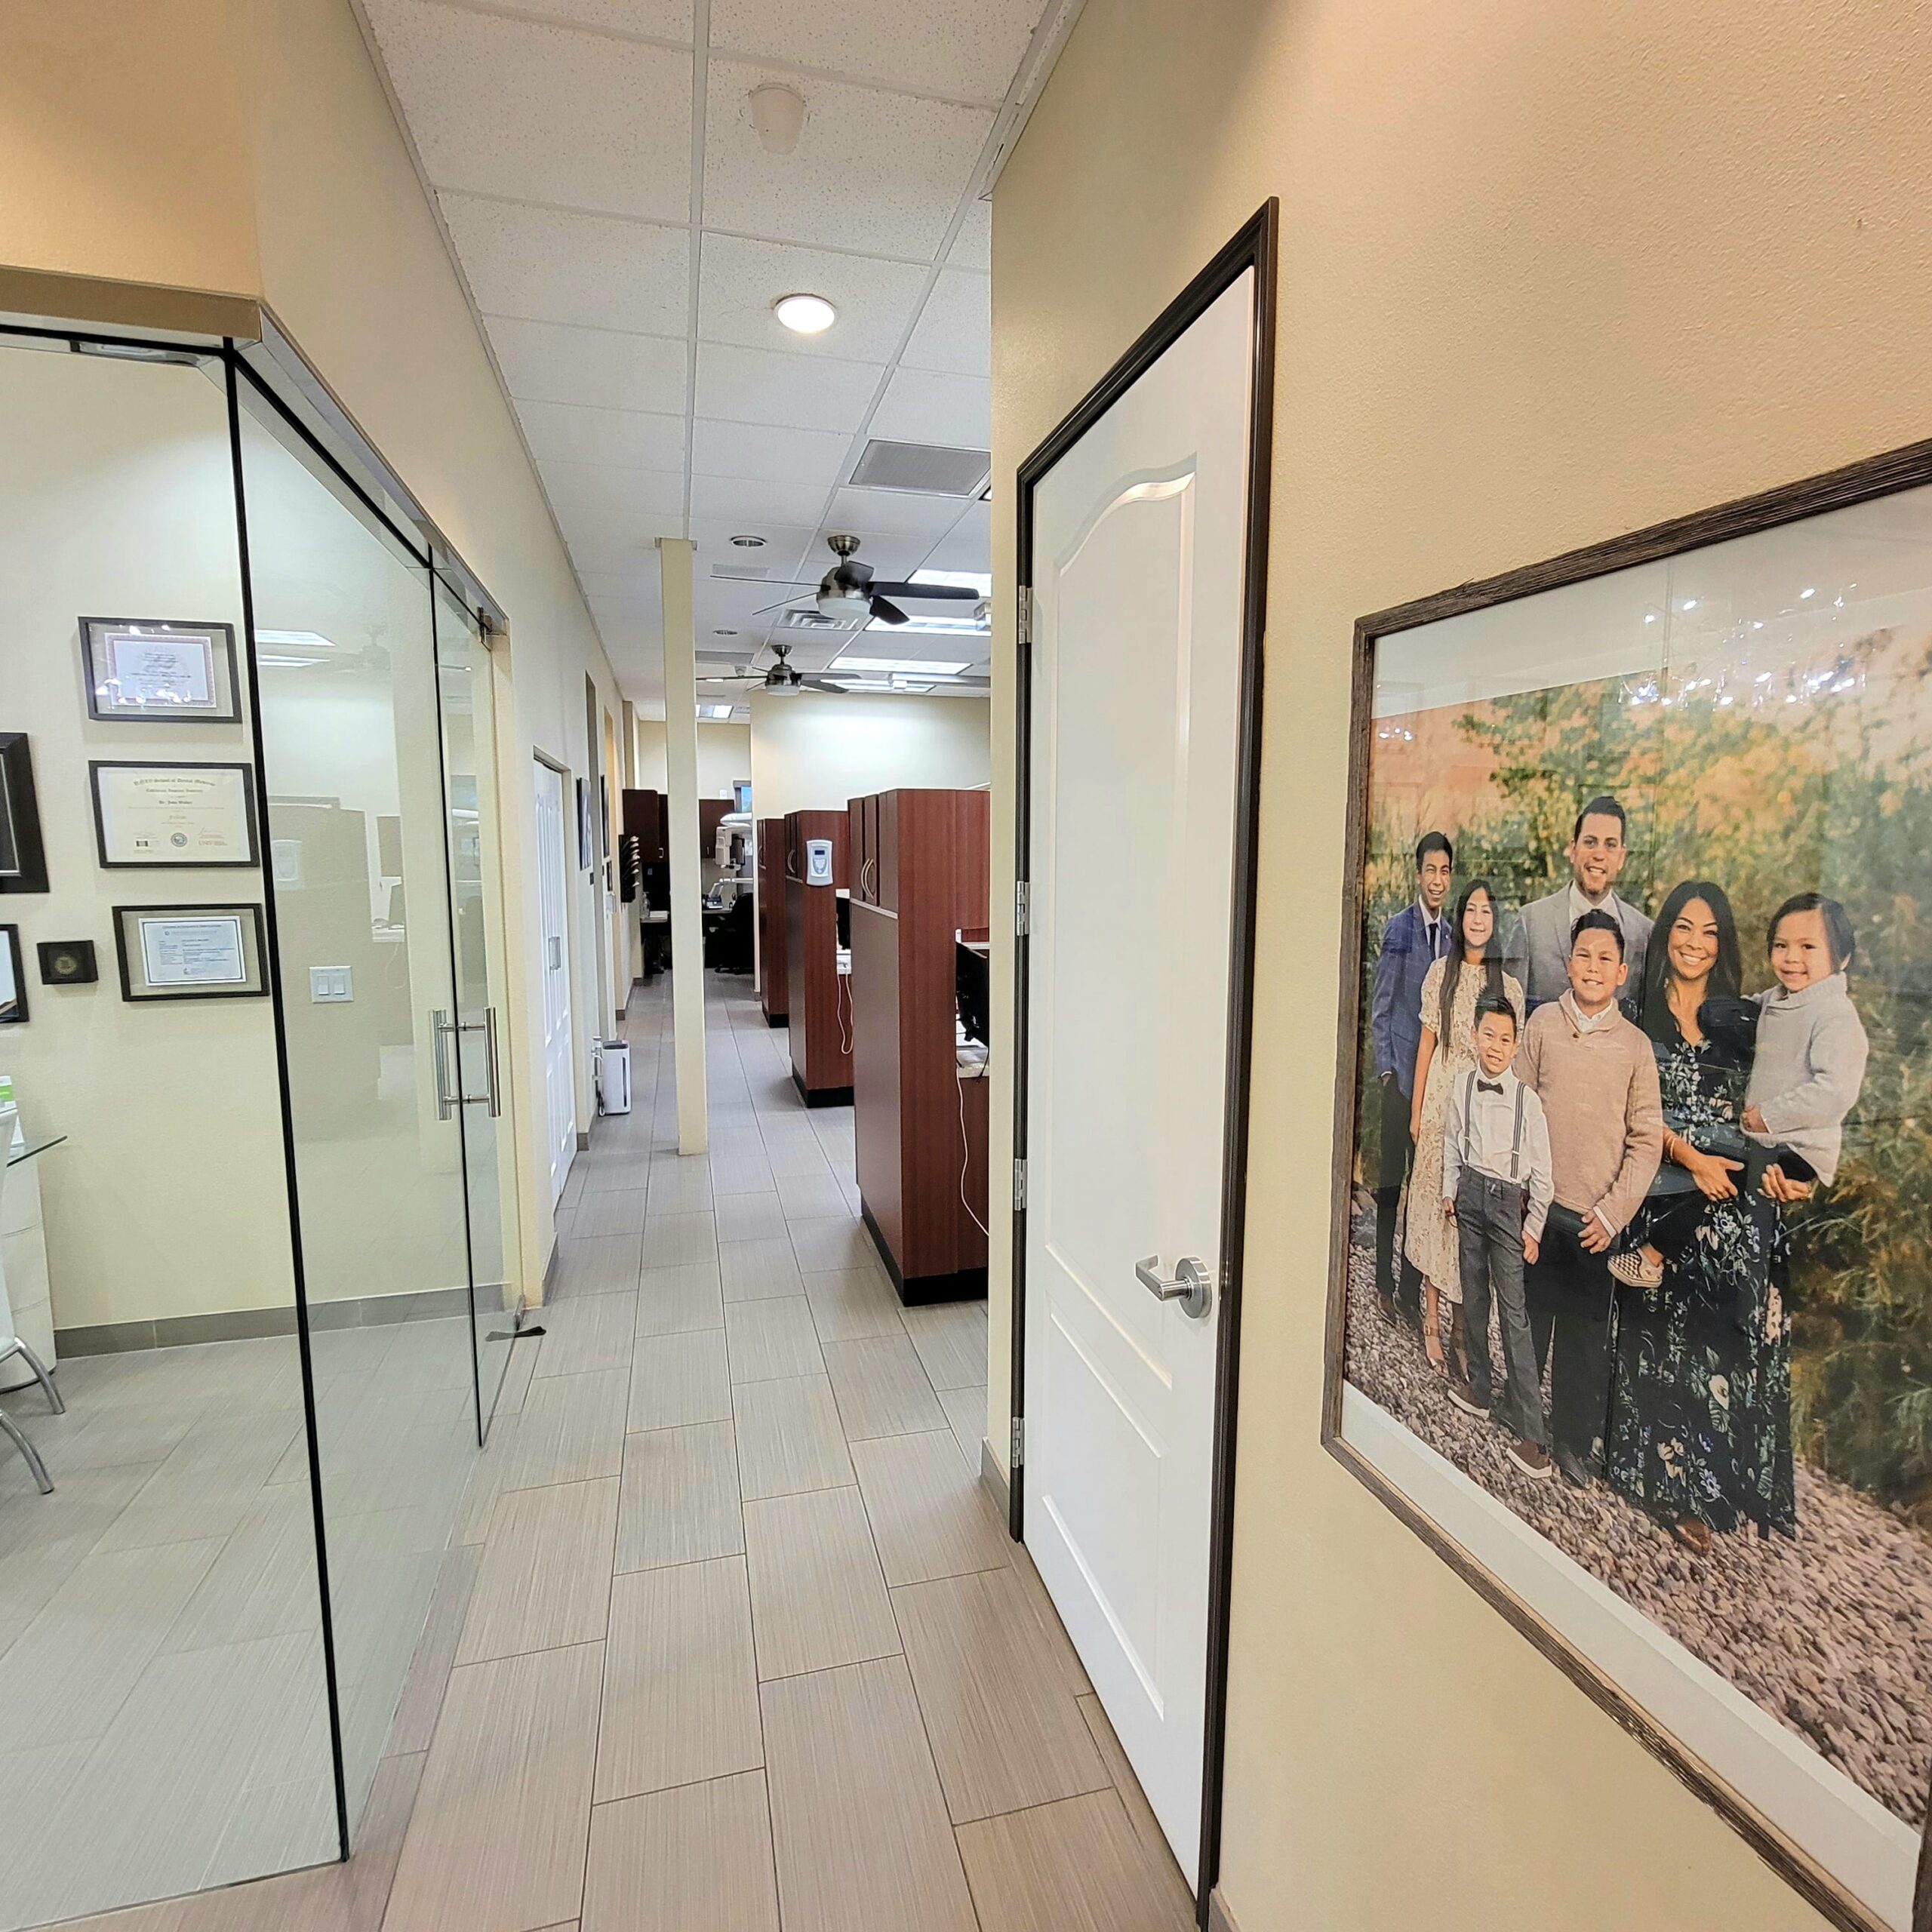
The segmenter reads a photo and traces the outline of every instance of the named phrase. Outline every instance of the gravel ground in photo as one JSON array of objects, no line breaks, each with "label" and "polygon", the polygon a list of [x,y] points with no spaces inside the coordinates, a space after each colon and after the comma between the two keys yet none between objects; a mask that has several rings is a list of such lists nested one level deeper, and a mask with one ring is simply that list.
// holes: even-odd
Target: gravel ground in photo
[{"label": "gravel ground in photo", "polygon": [[1374,1301],[1373,1252],[1352,1245],[1349,1272],[1346,1379],[1438,1452],[1909,1824],[1924,1825],[1932,1758],[1932,1542],[1848,1487],[1798,1466],[1798,1537],[1761,1539],[1752,1531],[1719,1536],[1707,1557],[1694,1555],[1600,1481],[1581,1491],[1558,1478],[1532,1481],[1514,1466],[1503,1429],[1454,1409],[1412,1331],[1385,1322]]}]

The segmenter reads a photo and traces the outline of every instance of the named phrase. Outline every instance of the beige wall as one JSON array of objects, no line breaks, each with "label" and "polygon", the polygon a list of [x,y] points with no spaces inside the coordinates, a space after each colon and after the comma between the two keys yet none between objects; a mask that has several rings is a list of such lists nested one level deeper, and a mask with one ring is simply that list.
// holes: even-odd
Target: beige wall
[{"label": "beige wall", "polygon": [[[1283,246],[1264,760],[1257,1036],[1223,1890],[1244,1932],[1561,1927],[1564,1932],[1792,1932],[1822,1924],[1720,1820],[1564,1680],[1319,1448],[1350,628],[1357,615],[1922,437],[1932,417],[1932,372],[1920,340],[1931,294],[1932,19],[1890,8],[1772,9],[1737,0],[1549,10],[1509,0],[1364,7],[1337,0],[1124,0],[1086,11],[994,198],[995,501],[1010,505],[1014,467],[1266,195],[1281,197]],[[1001,677],[995,863],[1011,870],[1012,687]],[[992,1361],[1004,1361],[1008,1241],[995,1227]],[[1012,530],[1005,510],[996,521],[996,573],[1012,583]],[[1011,1075],[1000,1059],[992,1118],[1004,1144]],[[1004,960],[995,1039],[1011,1038]],[[995,1374],[992,1426],[1004,1437],[1003,1374]]]},{"label": "beige wall", "polygon": [[[698,792],[700,798],[731,797],[734,781],[752,777],[751,726],[744,723],[700,721],[697,727]],[[635,721],[637,788],[664,791],[668,786],[664,722],[662,719],[639,718]]]},{"label": "beige wall", "polygon": [[[0,265],[259,295],[509,614],[512,708],[499,728],[509,915],[518,928],[510,953],[511,1088],[518,1115],[525,1270],[534,1284],[552,1244],[539,1041],[531,754],[539,749],[576,775],[591,769],[583,694],[587,675],[614,716],[622,700],[347,0],[111,0],[79,8],[0,1]],[[601,931],[590,880],[572,871],[573,980],[594,986]],[[579,1124],[589,1121],[588,1060],[578,1057]],[[601,1031],[587,1008],[577,1016],[580,1042]]]},{"label": "beige wall", "polygon": [[755,692],[752,698],[751,749],[754,812],[759,819],[783,816],[796,810],[843,808],[849,798],[899,786],[968,788],[987,783],[991,774],[988,706],[979,700],[803,692],[777,698]]}]

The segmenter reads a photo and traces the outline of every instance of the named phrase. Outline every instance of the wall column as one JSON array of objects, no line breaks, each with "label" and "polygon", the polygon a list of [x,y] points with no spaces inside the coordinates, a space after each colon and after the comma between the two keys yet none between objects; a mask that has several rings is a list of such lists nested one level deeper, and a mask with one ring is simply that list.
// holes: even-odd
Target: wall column
[{"label": "wall column", "polygon": [[680,1154],[688,1155],[706,1152],[708,1143],[701,874],[697,801],[697,747],[692,580],[694,545],[687,539],[659,538],[664,661],[669,858],[670,885],[674,1046]]}]

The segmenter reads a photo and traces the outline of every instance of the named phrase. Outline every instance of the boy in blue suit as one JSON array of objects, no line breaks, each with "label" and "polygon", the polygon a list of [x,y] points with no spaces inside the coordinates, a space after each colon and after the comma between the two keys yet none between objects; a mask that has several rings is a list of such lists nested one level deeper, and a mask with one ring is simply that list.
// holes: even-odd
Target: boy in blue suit
[{"label": "boy in blue suit", "polygon": [[1421,988],[1430,967],[1447,953],[1449,936],[1446,903],[1453,875],[1454,848],[1445,834],[1432,830],[1420,838],[1415,850],[1417,900],[1392,916],[1385,928],[1373,977],[1371,1030],[1381,1097],[1380,1164],[1377,1191],[1376,1289],[1386,1318],[1420,1325],[1420,1278],[1414,1265],[1398,1253],[1396,1238],[1398,1205],[1414,1149],[1409,1131],[1414,1079],[1421,1035]]}]

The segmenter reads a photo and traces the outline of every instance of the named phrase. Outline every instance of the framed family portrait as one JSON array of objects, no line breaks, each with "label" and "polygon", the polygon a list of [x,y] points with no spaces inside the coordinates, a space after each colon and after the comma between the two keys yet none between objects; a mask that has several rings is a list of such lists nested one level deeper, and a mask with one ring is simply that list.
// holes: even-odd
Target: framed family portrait
[{"label": "framed family portrait", "polygon": [[94,761],[89,764],[99,861],[103,868],[249,867],[258,863],[253,771],[244,763],[149,764],[126,761]]},{"label": "framed family portrait", "polygon": [[0,893],[45,893],[48,884],[29,739],[25,733],[0,731]]},{"label": "framed family portrait", "polygon": [[226,623],[184,623],[165,620],[82,617],[79,624],[88,710],[92,718],[105,721],[232,723],[240,721],[234,629]]},{"label": "framed family portrait", "polygon": [[1923,446],[1370,617],[1358,624],[1324,1438],[1332,1452],[1561,1668],[1700,1792],[1835,1924],[1907,1932],[1932,1921],[1922,1870],[1932,1771],[1932,445]]},{"label": "framed family portrait", "polygon": [[265,942],[261,908],[252,903],[116,906],[113,914],[122,997],[131,1004],[152,1001],[266,996],[269,990],[264,966]]}]

